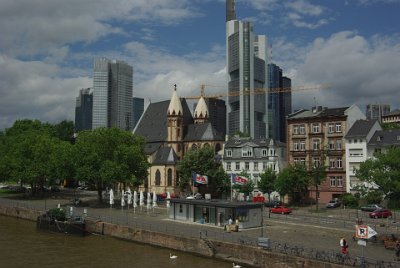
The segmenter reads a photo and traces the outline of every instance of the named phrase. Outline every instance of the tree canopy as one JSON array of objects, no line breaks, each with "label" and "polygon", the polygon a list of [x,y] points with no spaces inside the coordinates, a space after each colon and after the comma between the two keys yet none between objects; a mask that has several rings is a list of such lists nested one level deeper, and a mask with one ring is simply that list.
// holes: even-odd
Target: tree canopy
[{"label": "tree canopy", "polygon": [[76,177],[80,180],[96,186],[99,201],[102,201],[102,190],[108,185],[115,183],[128,183],[137,186],[143,183],[148,174],[149,163],[143,150],[144,144],[144,139],[140,137],[132,135],[132,133],[115,128],[99,128],[94,130],[80,132],[76,140],[74,148],[76,172]]},{"label": "tree canopy", "polygon": [[210,146],[206,146],[199,149],[193,149],[188,151],[181,160],[177,163],[177,170],[179,174],[179,187],[183,190],[187,189],[192,183],[192,171],[202,175],[207,175],[209,179],[209,183],[207,187],[211,190],[220,193],[225,193],[229,190],[230,184],[229,178],[223,169],[221,163],[216,160],[214,150]]},{"label": "tree canopy", "polygon": [[276,173],[270,168],[269,168],[260,174],[260,180],[258,183],[258,187],[263,193],[267,193],[268,195],[268,200],[270,200],[270,196],[273,191],[275,191],[275,184],[277,177]]},{"label": "tree canopy", "polygon": [[374,154],[374,158],[369,159],[364,162],[360,164],[360,168],[356,171],[356,175],[360,180],[365,181],[371,183],[375,183],[379,188],[379,189],[386,198],[392,195],[399,197],[400,195],[400,147],[394,147],[382,152],[378,152]]},{"label": "tree canopy", "polygon": [[288,194],[290,195],[292,201],[296,201],[296,193],[303,193],[307,192],[307,190],[309,183],[309,175],[304,165],[300,164],[294,164],[296,165],[291,165],[281,171],[278,175],[275,184],[275,189],[279,192],[281,196]]}]

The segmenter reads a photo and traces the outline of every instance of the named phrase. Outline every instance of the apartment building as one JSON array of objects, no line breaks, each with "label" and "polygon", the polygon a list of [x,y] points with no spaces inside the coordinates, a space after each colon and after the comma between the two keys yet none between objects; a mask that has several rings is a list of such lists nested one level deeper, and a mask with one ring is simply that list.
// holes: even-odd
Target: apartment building
[{"label": "apartment building", "polygon": [[315,187],[310,186],[309,189],[308,197],[313,198],[318,197],[320,202],[324,203],[341,195],[346,192],[345,145],[345,135],[357,119],[365,119],[365,116],[358,106],[353,105],[349,107],[335,108],[315,107],[311,110],[300,110],[288,116],[287,123],[288,129],[287,138],[287,154],[288,164],[294,164],[299,163],[304,165],[309,169],[316,165],[317,166],[323,165],[327,167],[326,172],[326,177],[320,186],[317,193]]}]

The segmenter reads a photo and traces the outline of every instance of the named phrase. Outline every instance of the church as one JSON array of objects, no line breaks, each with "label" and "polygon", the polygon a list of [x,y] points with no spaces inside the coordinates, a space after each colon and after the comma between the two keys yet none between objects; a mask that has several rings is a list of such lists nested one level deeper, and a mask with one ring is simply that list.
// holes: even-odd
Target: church
[{"label": "church", "polygon": [[148,177],[139,189],[148,192],[156,191],[156,194],[162,194],[168,192],[176,194],[180,192],[178,184],[179,180],[176,168],[178,161],[183,158],[184,154],[188,151],[207,146],[211,146],[216,153],[223,149],[224,136],[216,130],[209,121],[209,110],[203,97],[200,98],[192,115],[185,98],[179,98],[175,87],[170,100],[154,103],[150,103],[138,123],[133,133],[144,137],[146,142],[145,147],[145,152],[151,165],[148,172]]}]

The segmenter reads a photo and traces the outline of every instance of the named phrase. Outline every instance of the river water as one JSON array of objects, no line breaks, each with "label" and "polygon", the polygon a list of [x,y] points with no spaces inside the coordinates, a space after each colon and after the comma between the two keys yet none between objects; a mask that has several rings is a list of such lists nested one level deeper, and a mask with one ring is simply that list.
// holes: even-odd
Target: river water
[{"label": "river water", "polygon": [[[36,226],[34,222],[3,216],[0,215],[0,267],[6,268],[23,267],[35,268],[54,267],[93,267],[100,268],[105,267],[109,268],[120,267],[128,268],[133,267],[149,268],[160,267],[178,267],[183,268],[188,267],[192,268],[203,267],[232,267],[232,263],[197,256],[177,251],[150,246],[99,235],[89,235],[85,237],[81,237],[57,233],[52,233],[36,230]],[[170,253],[179,257],[173,260],[168,257]]]}]

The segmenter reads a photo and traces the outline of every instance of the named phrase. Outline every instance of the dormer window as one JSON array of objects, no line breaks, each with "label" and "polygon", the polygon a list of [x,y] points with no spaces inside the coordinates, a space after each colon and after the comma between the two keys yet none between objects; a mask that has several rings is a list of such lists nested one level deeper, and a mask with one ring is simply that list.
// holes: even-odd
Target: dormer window
[{"label": "dormer window", "polygon": [[232,150],[226,150],[226,156],[228,157],[232,157]]},{"label": "dormer window", "polygon": [[243,148],[242,151],[242,157],[252,157],[252,148],[250,147],[245,147],[247,148]]},{"label": "dormer window", "polygon": [[377,136],[377,141],[381,141],[381,136]]},{"label": "dormer window", "polygon": [[263,157],[267,157],[268,156],[268,152],[267,149],[262,149],[262,155]]}]

